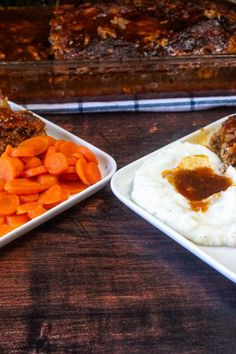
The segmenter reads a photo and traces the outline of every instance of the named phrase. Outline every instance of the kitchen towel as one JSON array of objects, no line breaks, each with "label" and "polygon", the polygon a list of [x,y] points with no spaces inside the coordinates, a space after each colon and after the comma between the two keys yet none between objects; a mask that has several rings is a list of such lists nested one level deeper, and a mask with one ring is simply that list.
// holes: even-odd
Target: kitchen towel
[{"label": "kitchen towel", "polygon": [[25,108],[42,113],[54,114],[67,113],[90,113],[113,112],[129,111],[132,112],[170,112],[193,111],[202,110],[224,106],[236,106],[236,96],[213,96],[211,97],[195,97],[175,98],[153,99],[115,101],[105,102],[89,102],[67,103],[50,103],[28,104],[24,105]]}]

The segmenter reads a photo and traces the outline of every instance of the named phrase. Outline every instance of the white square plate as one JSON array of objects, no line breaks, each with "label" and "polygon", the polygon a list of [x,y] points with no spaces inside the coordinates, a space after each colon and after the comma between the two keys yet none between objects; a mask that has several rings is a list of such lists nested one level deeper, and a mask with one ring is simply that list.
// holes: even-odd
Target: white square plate
[{"label": "white square plate", "polygon": [[[47,133],[57,139],[62,139],[69,140],[81,145],[88,147],[91,151],[95,153],[98,159],[99,163],[99,167],[101,171],[102,175],[102,179],[98,182],[79,193],[72,196],[68,199],[60,204],[41,215],[21,226],[8,233],[0,238],[0,247],[1,247],[12,241],[25,233],[29,231],[76,204],[89,197],[104,187],[109,181],[116,170],[116,163],[114,159],[106,153],[87,142],[74,135],[60,127],[41,117],[35,114],[35,116],[41,119],[45,123],[46,127]],[[16,111],[24,109],[22,107],[13,103],[10,103],[12,109]]]},{"label": "white square plate", "polygon": [[[154,155],[158,151],[156,151],[124,167],[116,172],[111,181],[111,187],[113,192],[123,203],[154,226],[159,229],[188,250],[232,281],[236,283],[236,247],[212,247],[200,246],[190,241],[170,227],[140,207],[131,200],[131,193],[134,174],[144,161]],[[222,122],[230,116],[227,116],[201,129],[178,140],[179,141],[195,143],[207,143],[209,136],[210,135],[221,126]],[[168,146],[175,143],[174,142],[160,149],[163,150]]]}]

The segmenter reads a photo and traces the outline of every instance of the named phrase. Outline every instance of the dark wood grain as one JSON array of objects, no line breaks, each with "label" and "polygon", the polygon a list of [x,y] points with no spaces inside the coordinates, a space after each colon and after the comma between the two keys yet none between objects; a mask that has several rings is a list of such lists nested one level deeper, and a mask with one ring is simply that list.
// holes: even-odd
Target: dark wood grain
[{"label": "dark wood grain", "polygon": [[[0,258],[0,353],[166,353],[234,353],[236,344],[236,298],[235,285],[195,257],[159,231],[136,215],[116,199],[107,184],[105,189],[81,203],[1,249]],[[67,115],[47,116],[51,121],[87,140],[112,155],[116,160],[119,168],[144,155],[233,111],[227,108],[223,109],[191,113],[119,113],[84,115]]]}]

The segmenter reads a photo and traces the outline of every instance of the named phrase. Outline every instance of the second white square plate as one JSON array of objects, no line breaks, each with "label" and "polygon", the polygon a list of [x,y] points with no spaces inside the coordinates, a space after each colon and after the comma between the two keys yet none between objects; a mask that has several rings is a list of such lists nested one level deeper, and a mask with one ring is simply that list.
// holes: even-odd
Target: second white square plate
[{"label": "second white square plate", "polygon": [[[116,172],[111,181],[111,187],[113,192],[117,197],[121,201],[131,209],[154,226],[159,229],[188,250],[232,281],[236,283],[236,247],[212,247],[200,246],[190,241],[170,227],[140,207],[131,200],[131,195],[132,185],[135,173],[137,170],[145,160],[156,154],[156,151],[122,168]],[[209,134],[211,134],[219,128],[225,119],[230,118],[227,116],[201,129],[178,140],[179,141],[205,144],[208,140]],[[165,146],[159,150],[164,150],[168,146]],[[175,143],[176,141],[168,145],[169,146]]]}]

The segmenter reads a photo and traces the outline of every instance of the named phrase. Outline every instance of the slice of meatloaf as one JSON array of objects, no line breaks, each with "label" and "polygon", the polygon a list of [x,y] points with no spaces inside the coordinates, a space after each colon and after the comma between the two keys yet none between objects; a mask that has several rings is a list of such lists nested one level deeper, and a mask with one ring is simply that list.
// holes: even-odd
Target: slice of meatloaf
[{"label": "slice of meatloaf", "polygon": [[38,118],[34,116],[32,112],[25,110],[16,112],[12,110],[8,104],[6,99],[0,97],[0,154],[4,151],[7,145],[17,146],[21,142],[31,137],[38,135],[46,134],[45,128],[45,124]]},{"label": "slice of meatloaf", "polygon": [[59,0],[59,4],[56,8],[51,23],[50,40],[52,44],[55,59],[86,59],[106,57],[113,58],[138,58],[160,56],[236,53],[236,6],[214,0],[114,0],[110,2],[94,0],[93,1]]},{"label": "slice of meatloaf", "polygon": [[229,117],[225,122],[224,122],[219,130],[213,134],[210,140],[209,145],[210,149],[218,155],[222,160],[224,164],[225,168],[226,168],[230,165],[231,165],[236,168],[236,115]]}]

